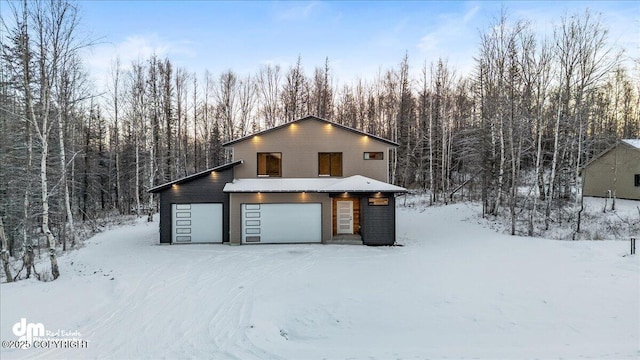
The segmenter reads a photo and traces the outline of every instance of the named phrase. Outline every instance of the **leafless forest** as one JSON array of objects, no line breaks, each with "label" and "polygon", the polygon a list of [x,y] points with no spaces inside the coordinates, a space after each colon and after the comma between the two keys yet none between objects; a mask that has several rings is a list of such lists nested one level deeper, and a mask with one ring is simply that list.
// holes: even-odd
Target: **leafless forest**
[{"label": "leafless forest", "polygon": [[599,15],[585,10],[556,19],[552,37],[536,35],[527,19],[515,19],[506,13],[498,13],[492,25],[480,32],[474,71],[462,74],[436,55],[423,61],[422,69],[409,69],[409,57],[398,53],[398,65],[347,84],[334,82],[330,59],[312,69],[302,67],[303,53],[294,66],[265,65],[246,77],[233,72],[196,74],[185,68],[175,67],[170,58],[151,57],[125,66],[115,59],[106,92],[91,84],[81,54],[93,42],[78,30],[81,19],[75,4],[66,0],[11,3],[11,19],[2,19],[0,75],[0,228],[4,264],[10,257],[23,259],[24,272],[31,272],[34,254],[45,250],[51,259],[51,278],[58,278],[56,254],[81,245],[83,238],[100,229],[106,219],[119,215],[155,211],[154,198],[145,190],[162,183],[229,161],[221,143],[311,114],[399,142],[400,146],[391,155],[390,169],[393,183],[428,193],[432,204],[463,200],[481,200],[485,216],[499,216],[510,219],[512,234],[532,235],[554,223],[565,223],[580,232],[580,168],[619,139],[640,137],[640,59],[631,59],[608,38],[607,27]]}]

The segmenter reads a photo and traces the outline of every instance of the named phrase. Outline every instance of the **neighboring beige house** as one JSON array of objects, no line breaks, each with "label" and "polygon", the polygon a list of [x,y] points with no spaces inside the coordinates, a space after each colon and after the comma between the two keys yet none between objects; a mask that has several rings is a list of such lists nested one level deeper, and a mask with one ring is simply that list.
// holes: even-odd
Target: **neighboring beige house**
[{"label": "neighboring beige house", "polygon": [[582,172],[583,180],[583,195],[599,197],[614,196],[617,198],[640,200],[640,139],[624,139],[619,142],[593,159],[584,167]]},{"label": "neighboring beige house", "polygon": [[396,239],[395,206],[395,194],[407,192],[404,188],[389,184],[389,151],[399,145],[395,142],[317,117],[308,116],[280,126],[225,143],[224,146],[233,151],[233,162],[155,187],[149,191],[160,195],[160,243],[218,243],[239,244],[292,243],[356,243],[368,245],[393,245]]}]

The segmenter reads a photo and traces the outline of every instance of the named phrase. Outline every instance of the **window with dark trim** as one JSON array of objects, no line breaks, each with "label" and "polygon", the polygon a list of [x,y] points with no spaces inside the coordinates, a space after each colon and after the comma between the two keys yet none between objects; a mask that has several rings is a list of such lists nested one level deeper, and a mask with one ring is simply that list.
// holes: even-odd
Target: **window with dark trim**
[{"label": "window with dark trim", "polygon": [[258,176],[263,177],[281,177],[281,161],[282,153],[271,152],[273,153],[257,153],[257,172]]},{"label": "window with dark trim", "polygon": [[318,172],[319,176],[342,176],[342,153],[318,153]]},{"label": "window with dark trim", "polygon": [[387,206],[389,205],[389,201],[388,197],[372,197],[368,198],[368,205],[371,206]]},{"label": "window with dark trim", "polygon": [[634,177],[634,186],[636,187],[640,187],[640,174],[635,174]]},{"label": "window with dark trim", "polygon": [[363,155],[364,160],[383,160],[383,152],[364,152],[364,157]]}]

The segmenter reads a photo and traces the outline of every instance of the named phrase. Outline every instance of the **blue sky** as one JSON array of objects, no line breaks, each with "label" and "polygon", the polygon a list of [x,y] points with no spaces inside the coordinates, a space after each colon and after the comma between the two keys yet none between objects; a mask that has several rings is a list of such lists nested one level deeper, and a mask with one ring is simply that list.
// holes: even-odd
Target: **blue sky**
[{"label": "blue sky", "polygon": [[501,7],[505,6],[512,19],[519,18],[529,19],[537,31],[550,33],[553,24],[560,21],[561,16],[588,8],[603,15],[602,20],[610,29],[610,39],[636,57],[640,56],[640,2],[626,1],[520,1],[514,2],[484,1],[350,1],[308,2],[286,1],[271,2],[173,1],[80,1],[84,28],[101,41],[87,57],[87,64],[96,82],[102,82],[114,57],[118,54],[125,66],[137,58],[145,59],[154,52],[162,57],[167,56],[177,65],[202,75],[206,68],[215,75],[229,68],[242,75],[256,74],[261,65],[269,63],[280,64],[286,70],[299,56],[308,75],[328,57],[336,84],[349,82],[358,77],[372,79],[377,72],[399,64],[406,52],[409,56],[413,72],[417,74],[423,63],[445,58],[462,74],[471,69],[478,48],[479,34],[499,15]]}]

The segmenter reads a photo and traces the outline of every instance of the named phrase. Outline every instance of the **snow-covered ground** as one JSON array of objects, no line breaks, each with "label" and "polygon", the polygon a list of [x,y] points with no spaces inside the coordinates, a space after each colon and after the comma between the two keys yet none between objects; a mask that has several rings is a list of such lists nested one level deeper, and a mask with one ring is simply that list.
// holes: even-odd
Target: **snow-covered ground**
[{"label": "snow-covered ground", "polygon": [[1,306],[0,337],[4,342],[17,339],[11,328],[24,317],[27,323],[40,323],[50,330],[89,341],[86,349],[1,349],[1,359],[103,358],[126,359],[142,358],[265,359],[476,359],[590,358],[631,359],[640,357],[640,255],[628,256],[629,241],[562,241],[506,236],[484,227],[476,205],[460,204],[422,209],[399,208],[397,226],[401,247],[374,247],[339,245],[265,245],[251,246],[201,245],[159,246],[157,223],[138,222],[99,234],[88,241],[86,247],[59,258],[62,277],[49,283],[28,280],[0,286]]},{"label": "snow-covered ground", "polygon": [[617,199],[615,201],[615,207],[612,199],[585,197],[584,200],[583,238],[598,240],[607,239],[629,239],[630,236],[640,237],[640,201]]}]

